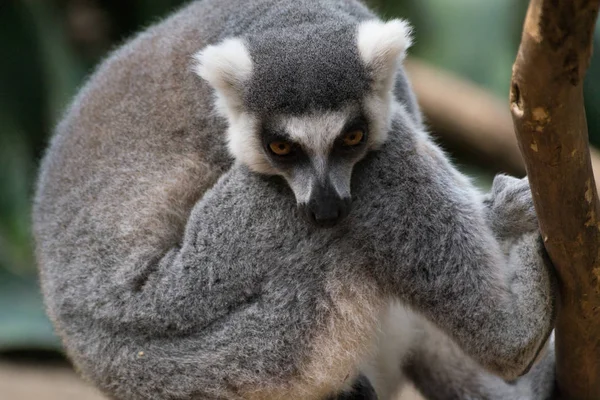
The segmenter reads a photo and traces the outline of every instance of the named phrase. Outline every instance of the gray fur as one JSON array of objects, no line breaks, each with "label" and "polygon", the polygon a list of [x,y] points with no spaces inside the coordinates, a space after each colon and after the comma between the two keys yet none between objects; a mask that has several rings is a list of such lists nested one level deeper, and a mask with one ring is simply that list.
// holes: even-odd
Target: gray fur
[{"label": "gray fur", "polygon": [[553,341],[541,359],[528,374],[514,382],[508,383],[497,376],[482,370],[480,366],[464,355],[463,351],[451,340],[434,326],[427,322],[423,322],[420,338],[402,367],[403,372],[426,398],[430,400],[508,400],[551,399],[554,393],[554,352]]},{"label": "gray fur", "polygon": [[[247,39],[256,68],[244,94],[247,107],[251,110],[267,116],[277,113],[300,114],[316,109],[335,109],[347,102],[353,102],[363,97],[369,89],[370,80],[366,69],[360,62],[355,46],[355,28],[358,21],[374,18],[374,15],[356,1],[319,1],[301,0],[300,2],[278,1],[276,6],[266,1],[254,1],[244,5],[245,17],[236,11],[234,26],[227,30],[227,36],[239,36]],[[347,51],[354,48],[354,52]]]},{"label": "gray fur", "polygon": [[[367,359],[379,311],[392,299],[400,301],[455,343],[457,357],[471,358],[493,372],[512,380],[526,371],[549,335],[553,320],[553,281],[542,256],[527,182],[499,177],[491,194],[485,199],[449,162],[423,131],[414,98],[401,69],[396,83],[398,100],[408,105],[396,111],[387,144],[357,165],[352,177],[353,209],[348,218],[333,229],[317,229],[300,218],[291,190],[280,178],[260,176],[239,165],[233,167],[223,139],[224,123],[212,113],[211,89],[190,71],[191,57],[198,49],[227,37],[293,27],[300,30],[307,18],[317,24],[333,15],[346,25],[374,16],[355,1],[269,0],[207,0],[195,2],[125,45],[103,64],[79,94],[57,130],[42,165],[34,207],[34,228],[46,307],[69,354],[79,371],[114,399],[162,399],[323,398],[344,388]],[[499,378],[484,378],[474,398],[509,389]],[[313,351],[330,338],[340,351],[318,360],[326,369],[320,370]],[[548,387],[525,376],[520,385],[536,387],[530,398],[542,398]],[[440,389],[449,394],[465,383],[456,373],[457,379],[442,379]],[[426,347],[417,343],[397,361],[409,367],[410,353]],[[527,222],[515,228],[502,222],[509,216]],[[331,104],[317,96],[313,107]],[[278,95],[266,104],[281,106]],[[468,363],[473,373],[488,374]],[[415,381],[426,373],[408,373]],[[553,372],[545,367],[544,379]]]},{"label": "gray fur", "polygon": [[[353,102],[364,97],[369,90],[370,82],[368,73],[360,61],[355,44],[356,26],[357,19],[348,17],[340,22],[339,13],[332,14],[329,9],[319,10],[329,17],[323,21],[311,23],[297,30],[286,28],[283,35],[280,30],[272,30],[249,39],[250,49],[256,68],[245,95],[245,99],[250,110],[268,115],[275,113],[302,114],[313,110],[336,109],[349,102]],[[294,51],[281,51],[288,48]],[[354,53],[347,50],[354,49]]]}]

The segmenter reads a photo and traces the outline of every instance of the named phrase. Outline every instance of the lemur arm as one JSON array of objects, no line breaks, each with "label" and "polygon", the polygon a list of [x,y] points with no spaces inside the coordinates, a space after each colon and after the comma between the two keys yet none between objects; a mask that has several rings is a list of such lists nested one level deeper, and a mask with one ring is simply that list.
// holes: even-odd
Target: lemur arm
[{"label": "lemur arm", "polygon": [[[502,259],[497,259],[498,248],[482,241],[483,250],[494,250],[484,256],[496,259],[498,263],[495,270],[491,268],[487,273],[503,273],[503,278],[490,282],[483,279],[479,282],[463,277],[464,287],[457,291],[455,287],[445,287],[447,291],[461,297],[455,299],[464,308],[462,321],[465,325],[460,326],[459,309],[454,314],[455,321],[449,321],[457,330],[448,334],[460,343],[465,351],[491,370],[508,379],[512,379],[528,372],[546,343],[554,327],[555,309],[555,284],[553,271],[540,236],[528,182],[504,176],[497,176],[491,191],[486,200],[485,216],[499,245]],[[469,337],[464,335],[467,331],[474,335],[464,345],[462,340]],[[478,268],[475,263],[469,265],[468,260],[464,268]],[[473,293],[478,289],[484,290],[478,297]],[[440,312],[439,316],[442,321],[444,316]],[[456,279],[462,279],[459,273]]]},{"label": "lemur arm", "polygon": [[[379,223],[380,231],[371,231],[371,240],[379,245],[372,249],[372,264],[378,268],[376,275],[382,277],[380,285],[422,314],[452,338],[469,355],[488,369],[508,379],[514,379],[527,371],[552,330],[554,317],[554,297],[553,276],[541,244],[537,240],[537,227],[527,184],[503,177],[496,180],[492,193],[483,201],[470,184],[459,175],[435,147],[426,141],[417,140],[415,144],[407,146],[400,160],[388,170],[379,170],[378,179],[371,175],[358,178],[371,182],[388,182],[395,179],[395,188],[388,190],[371,187],[371,191],[391,193],[381,202],[373,202],[376,207],[385,207],[388,219]],[[395,170],[411,171],[399,179]],[[360,224],[367,216],[356,217]],[[500,221],[520,221],[515,225]],[[531,239],[525,240],[525,235],[532,235]],[[495,235],[490,228],[498,230]],[[364,233],[366,225],[360,228]]]},{"label": "lemur arm", "polygon": [[[408,359],[404,363],[403,371],[426,398],[431,400],[452,398],[495,399],[524,399],[539,400],[552,398],[554,390],[554,340],[549,340],[529,372],[515,381],[508,382],[484,370],[458,347],[455,342],[428,321],[420,320],[423,325],[416,328],[420,333]],[[519,179],[500,175],[495,178],[492,190],[484,197],[485,215],[506,256],[518,265],[529,266],[544,262],[546,256],[537,231],[537,220],[527,178]]]}]

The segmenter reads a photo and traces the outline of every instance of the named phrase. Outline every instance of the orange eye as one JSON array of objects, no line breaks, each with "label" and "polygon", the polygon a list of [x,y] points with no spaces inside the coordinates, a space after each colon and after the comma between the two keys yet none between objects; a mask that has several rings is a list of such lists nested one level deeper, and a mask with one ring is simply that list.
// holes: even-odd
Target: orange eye
[{"label": "orange eye", "polygon": [[269,149],[275,154],[280,156],[284,156],[289,154],[292,150],[292,146],[290,143],[283,141],[274,141],[269,144]]},{"label": "orange eye", "polygon": [[361,143],[362,140],[364,136],[364,132],[362,130],[358,129],[359,130],[354,130],[349,132],[343,136],[342,140],[344,146],[355,146]]}]

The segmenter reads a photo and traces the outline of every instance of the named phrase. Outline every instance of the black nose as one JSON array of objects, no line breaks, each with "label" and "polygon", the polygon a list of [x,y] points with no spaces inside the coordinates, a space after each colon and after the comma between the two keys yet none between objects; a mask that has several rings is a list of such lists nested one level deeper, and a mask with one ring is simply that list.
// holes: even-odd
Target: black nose
[{"label": "black nose", "polygon": [[329,227],[333,226],[345,218],[349,214],[351,203],[351,197],[339,197],[333,188],[321,186],[313,189],[308,203],[301,206],[307,219],[312,223],[320,227]]}]

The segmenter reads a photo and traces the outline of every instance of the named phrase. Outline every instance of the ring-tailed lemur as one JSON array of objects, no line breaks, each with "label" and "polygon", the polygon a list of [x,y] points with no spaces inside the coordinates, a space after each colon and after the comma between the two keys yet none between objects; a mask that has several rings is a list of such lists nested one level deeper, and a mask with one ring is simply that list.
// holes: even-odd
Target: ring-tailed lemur
[{"label": "ring-tailed lemur", "polygon": [[[42,165],[34,208],[34,228],[46,306],[70,356],[82,374],[116,399],[318,399],[362,395],[345,393],[362,371],[384,400],[408,378],[430,398],[544,398],[552,388],[552,352],[512,385],[484,370],[513,380],[529,368],[546,340],[553,324],[552,276],[544,261],[527,182],[498,177],[490,196],[483,198],[427,137],[401,67],[396,65],[407,45],[406,25],[397,21],[383,23],[355,0],[202,0],[189,5],[116,51],[89,80],[60,124]],[[213,90],[190,70],[193,55],[202,62],[195,68],[216,90],[218,115],[213,115]],[[345,215],[352,186],[353,212],[330,230],[307,224],[302,214],[320,225],[332,225]],[[234,167],[227,146],[240,163]],[[363,377],[355,387],[368,388]],[[283,175],[285,182],[264,174]]]}]

